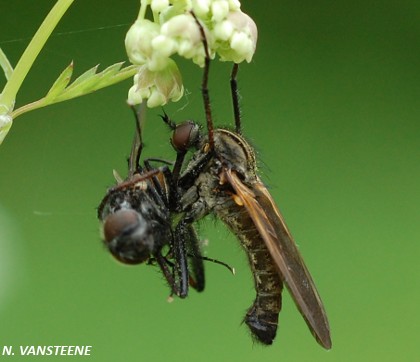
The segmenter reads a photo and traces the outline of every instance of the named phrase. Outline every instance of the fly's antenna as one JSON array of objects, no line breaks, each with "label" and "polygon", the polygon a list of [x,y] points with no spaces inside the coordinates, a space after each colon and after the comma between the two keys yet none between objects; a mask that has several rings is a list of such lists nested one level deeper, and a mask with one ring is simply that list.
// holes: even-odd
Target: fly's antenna
[{"label": "fly's antenna", "polygon": [[174,131],[176,128],[176,123],[171,120],[167,114],[164,109],[162,109],[163,115],[160,115],[160,116],[164,122],[170,129],[172,131]]},{"label": "fly's antenna", "polygon": [[205,61],[203,75],[202,84],[202,88],[201,88],[207,125],[209,144],[211,150],[214,150],[214,130],[212,117],[208,86],[208,79],[210,64],[210,57],[208,48],[208,44],[203,27],[193,12],[191,13],[195,20],[198,26],[200,32],[205,53]]},{"label": "fly's antenna", "polygon": [[236,80],[239,67],[239,64],[235,63],[232,69],[230,81],[231,89],[232,100],[234,113],[235,123],[235,129],[236,133],[241,134],[241,118],[240,113],[239,98],[239,94],[237,86],[237,80]]}]

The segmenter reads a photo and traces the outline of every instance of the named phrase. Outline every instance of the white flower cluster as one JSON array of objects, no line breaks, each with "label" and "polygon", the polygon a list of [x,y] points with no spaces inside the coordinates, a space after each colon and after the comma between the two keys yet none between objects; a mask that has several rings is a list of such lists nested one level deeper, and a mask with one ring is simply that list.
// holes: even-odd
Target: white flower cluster
[{"label": "white flower cluster", "polygon": [[[176,101],[182,97],[183,93],[182,77],[176,64],[170,57],[175,54],[191,60],[200,66],[204,67],[205,53],[201,33],[192,13],[197,17],[203,27],[208,45],[208,50],[211,58],[218,54],[221,61],[231,61],[237,63],[244,61],[250,62],[255,51],[257,39],[257,26],[251,18],[240,10],[240,2],[236,0],[142,0],[138,18],[127,33],[125,43],[128,56],[131,62],[139,66],[139,71],[129,92],[128,100],[129,104],[139,104],[146,98],[148,107],[154,107],[166,104],[169,100]],[[147,7],[150,6],[154,21],[145,18]]]}]

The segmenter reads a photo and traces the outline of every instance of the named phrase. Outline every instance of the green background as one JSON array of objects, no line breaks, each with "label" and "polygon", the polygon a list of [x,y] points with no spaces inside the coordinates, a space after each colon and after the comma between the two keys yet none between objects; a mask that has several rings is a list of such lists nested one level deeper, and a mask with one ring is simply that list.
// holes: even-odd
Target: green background
[{"label": "green background", "polygon": [[[124,101],[131,80],[85,97],[35,111],[18,118],[0,150],[0,345],[93,345],[92,355],[83,359],[98,361],[177,361],[186,360],[215,361],[420,361],[420,215],[419,211],[420,111],[420,10],[419,1],[242,1],[242,9],[254,18],[259,28],[258,50],[252,63],[242,65],[239,76],[244,132],[258,152],[262,176],[283,213],[323,298],[331,325],[333,349],[327,352],[317,345],[286,291],[275,345],[268,348],[253,344],[246,327],[240,323],[255,294],[246,258],[235,238],[217,221],[200,222],[200,237],[210,240],[206,255],[225,261],[237,269],[236,277],[216,264],[206,263],[207,287],[201,295],[192,291],[188,299],[167,303],[168,289],[157,269],[147,266],[127,267],[115,262],[102,247],[95,210],[107,187],[113,184],[112,171],[115,167],[123,176],[133,132],[133,118]],[[18,107],[42,96],[62,69],[73,59],[76,75],[100,62],[103,67],[126,58],[122,39],[138,10],[138,1],[75,1],[37,61],[17,98]],[[0,1],[0,45],[14,64],[54,1]],[[177,122],[190,117],[203,122],[199,68],[182,61],[181,66],[189,96],[164,108]],[[228,82],[230,65],[213,62],[209,83],[215,121],[219,126],[233,123]],[[149,111],[145,132],[145,156],[173,158],[168,132],[158,117],[161,109]],[[15,362],[21,357],[1,357]]]}]

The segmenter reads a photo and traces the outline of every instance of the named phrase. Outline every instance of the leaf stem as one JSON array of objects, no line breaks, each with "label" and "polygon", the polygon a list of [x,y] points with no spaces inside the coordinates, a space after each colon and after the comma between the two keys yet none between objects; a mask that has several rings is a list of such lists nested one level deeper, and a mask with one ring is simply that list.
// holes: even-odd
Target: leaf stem
[{"label": "leaf stem", "polygon": [[70,6],[74,0],[58,0],[57,2],[46,17],[22,55],[4,88],[3,92],[0,95],[0,114],[6,114],[12,110],[18,92],[25,78],[39,53],[59,21]]},{"label": "leaf stem", "polygon": [[0,47],[0,65],[4,72],[7,81],[8,80],[9,80],[13,72],[13,68],[10,63],[7,57],[4,53]]}]

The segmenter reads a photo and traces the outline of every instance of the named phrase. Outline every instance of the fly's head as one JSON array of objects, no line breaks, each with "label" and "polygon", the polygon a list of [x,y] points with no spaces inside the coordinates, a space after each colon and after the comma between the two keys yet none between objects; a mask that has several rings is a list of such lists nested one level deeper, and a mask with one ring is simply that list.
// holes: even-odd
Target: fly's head
[{"label": "fly's head", "polygon": [[198,148],[201,142],[202,138],[200,127],[197,123],[188,120],[177,125],[175,127],[173,130],[171,141],[173,147],[175,151],[184,153],[192,149]]},{"label": "fly's head", "polygon": [[170,217],[169,212],[164,203],[158,203],[154,197],[156,190],[151,190],[152,185],[145,182],[143,188],[137,188],[133,186],[122,189],[115,189],[110,191],[99,208],[99,217],[102,221],[102,231],[104,243],[107,248],[114,257],[119,261],[126,264],[138,264],[149,261],[156,253],[160,251],[171,232],[170,227]]},{"label": "fly's head", "polygon": [[148,230],[147,222],[140,213],[132,209],[120,209],[114,213],[108,215],[105,219],[103,225],[104,243],[113,256],[122,263],[129,264],[139,264],[148,260],[153,252],[154,244],[150,230]]}]

